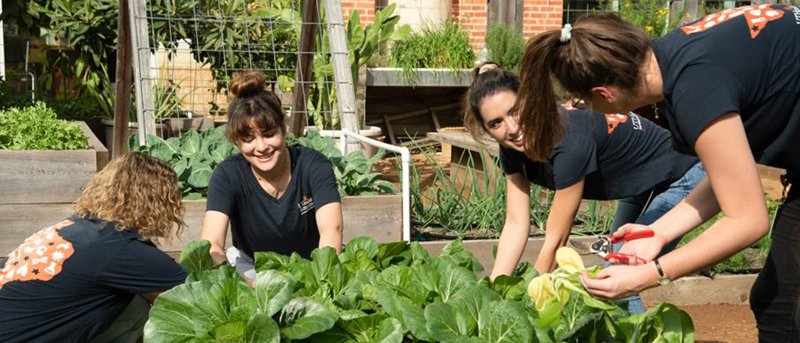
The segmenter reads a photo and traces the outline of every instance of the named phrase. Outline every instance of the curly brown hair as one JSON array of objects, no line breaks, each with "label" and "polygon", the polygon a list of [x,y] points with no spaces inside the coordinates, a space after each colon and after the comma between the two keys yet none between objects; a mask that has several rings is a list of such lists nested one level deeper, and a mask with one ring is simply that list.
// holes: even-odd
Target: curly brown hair
[{"label": "curly brown hair", "polygon": [[168,164],[161,160],[140,152],[129,152],[113,160],[91,180],[77,201],[75,209],[77,215],[86,218],[95,218],[115,224],[120,231],[137,230],[143,238],[154,240],[169,240],[179,235],[186,226],[183,220],[184,209],[181,200],[181,192],[178,187],[176,174]]}]

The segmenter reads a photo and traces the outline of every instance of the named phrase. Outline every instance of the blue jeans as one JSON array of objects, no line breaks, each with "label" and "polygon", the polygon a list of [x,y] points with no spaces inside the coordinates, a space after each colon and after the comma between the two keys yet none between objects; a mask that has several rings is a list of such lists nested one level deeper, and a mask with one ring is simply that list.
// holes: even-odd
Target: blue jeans
[{"label": "blue jeans", "polygon": [[[671,209],[689,194],[707,174],[699,162],[687,170],[683,176],[666,187],[657,187],[650,193],[635,197],[622,199],[618,201],[616,213],[609,232],[615,232],[621,226],[627,223],[634,223],[647,225],[651,224]],[[624,299],[628,304],[629,313],[642,313],[646,311],[639,295],[634,295]],[[659,256],[667,253],[675,248],[679,242],[681,237],[678,238],[664,246]],[[614,244],[614,251],[618,251],[623,244]]]}]

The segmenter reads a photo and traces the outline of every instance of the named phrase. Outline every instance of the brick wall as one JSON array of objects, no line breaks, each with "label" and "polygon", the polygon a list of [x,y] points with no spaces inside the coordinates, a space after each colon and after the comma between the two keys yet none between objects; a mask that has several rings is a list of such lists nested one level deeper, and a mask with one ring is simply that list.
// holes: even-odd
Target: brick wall
[{"label": "brick wall", "polygon": [[524,37],[529,38],[540,32],[548,30],[557,29],[561,28],[563,5],[563,0],[525,0],[523,7],[523,33]]},{"label": "brick wall", "polygon": [[[553,29],[561,28],[563,5],[563,0],[524,0],[523,9],[523,36],[529,38],[540,32]],[[470,43],[476,50],[483,46],[486,32],[487,10],[487,0],[452,0],[452,17],[459,21],[470,37]],[[347,20],[351,11],[357,8],[362,23],[371,23],[374,19],[375,0],[342,0],[344,20]]]},{"label": "brick wall", "polygon": [[374,18],[375,6],[375,0],[341,0],[344,20],[346,22],[349,17],[351,12],[355,9],[357,9],[359,13],[359,17],[362,24],[369,23],[373,22]]}]

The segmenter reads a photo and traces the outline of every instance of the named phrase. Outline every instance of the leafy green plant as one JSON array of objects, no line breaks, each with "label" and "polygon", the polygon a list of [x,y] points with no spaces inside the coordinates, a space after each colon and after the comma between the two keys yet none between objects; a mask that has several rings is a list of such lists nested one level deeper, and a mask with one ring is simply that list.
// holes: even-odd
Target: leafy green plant
[{"label": "leafy green plant", "polygon": [[186,282],[156,297],[145,331],[145,340],[149,342],[203,341],[258,342],[476,342],[587,342],[606,341],[613,342],[692,341],[693,325],[687,314],[671,305],[663,304],[645,314],[630,316],[617,306],[574,292],[562,312],[550,304],[540,311],[526,294],[527,284],[536,274],[528,263],[518,275],[498,277],[493,283],[488,277],[478,279],[474,274],[483,268],[459,240],[449,244],[434,258],[418,243],[397,242],[379,245],[372,238],[360,237],[348,242],[338,257],[332,248],[315,249],[309,261],[296,254],[286,256],[271,252],[256,252],[256,280],[253,288],[248,287],[228,264],[214,266],[208,252],[211,245],[206,241],[195,241],[186,246],[181,256],[181,263],[190,273]]},{"label": "leafy green plant", "polygon": [[68,150],[85,149],[89,147],[87,139],[76,122],[70,122],[56,118],[56,113],[43,102],[39,102],[27,107],[14,107],[0,111],[0,149],[13,150]]},{"label": "leafy green plant", "polygon": [[[397,26],[400,17],[393,14],[397,4],[392,4],[375,12],[373,22],[365,25],[362,29],[359,12],[355,10],[351,11],[345,29],[354,91],[358,93],[359,81],[359,68],[367,64],[379,50],[390,43],[407,37],[410,31],[410,25]],[[315,126],[321,129],[340,129],[340,121],[338,111],[336,107],[336,99],[333,78],[333,68],[328,40],[328,32],[324,30],[318,35],[317,46],[317,53],[314,58],[313,74],[314,80],[312,92],[308,106],[309,114]],[[365,127],[365,113],[359,113],[359,127]]]},{"label": "leafy green plant", "polygon": [[[668,2],[661,0],[621,0],[617,2],[619,15],[633,24],[642,28],[653,38],[664,35],[678,26],[682,18],[682,14],[677,14],[672,19]],[[613,11],[615,2],[611,1],[602,1],[600,7],[604,11]]]},{"label": "leafy green plant", "polygon": [[175,171],[178,177],[178,185],[182,192],[184,199],[191,200],[203,198],[206,194],[208,185],[214,168],[226,158],[239,150],[228,142],[225,136],[225,126],[212,129],[201,132],[189,131],[178,137],[173,137],[166,139],[151,135],[146,135],[147,145],[140,146],[137,135],[131,135],[129,141],[129,150],[134,151],[142,151],[169,163]]},{"label": "leafy green plant", "polygon": [[392,183],[380,179],[381,174],[372,171],[373,164],[383,157],[384,151],[380,150],[377,154],[367,159],[361,151],[354,151],[345,156],[337,149],[334,139],[330,137],[322,137],[318,132],[310,131],[306,136],[297,138],[293,136],[287,137],[287,144],[298,144],[319,151],[331,162],[337,181],[339,193],[342,197],[350,195],[376,195],[382,193],[396,193],[397,189]]},{"label": "leafy green plant", "polygon": [[116,50],[117,32],[118,2],[113,0],[49,0],[42,2],[29,1],[28,13],[36,21],[42,23],[45,34],[57,37],[75,50],[68,49],[60,50],[59,55],[47,63],[47,71],[42,81],[47,84],[46,89],[50,89],[53,84],[52,75],[56,74],[59,69],[65,78],[76,80],[78,87],[76,96],[80,98],[89,97],[94,99],[99,113],[104,117],[111,118],[114,112],[113,101],[115,94],[110,82],[108,67]]},{"label": "leafy green plant", "polygon": [[402,68],[407,77],[414,79],[413,68],[471,68],[475,60],[475,54],[470,45],[467,34],[462,30],[459,24],[453,21],[447,21],[437,28],[426,28],[421,31],[410,34],[408,38],[394,43],[391,52],[391,60],[393,65]]},{"label": "leafy green plant", "polygon": [[[461,157],[466,167],[463,171],[459,169],[457,178],[452,177],[435,159],[431,154],[426,154],[427,165],[433,172],[433,185],[428,188],[422,188],[421,173],[416,167],[412,168],[410,193],[411,201],[411,215],[417,226],[425,228],[431,226],[440,227],[458,237],[465,237],[469,230],[478,229],[488,229],[499,235],[505,216],[505,207],[506,189],[505,180],[496,169],[496,160],[484,152],[479,166],[471,154],[464,152]],[[477,169],[485,171],[480,173]]]},{"label": "leafy green plant", "polygon": [[485,41],[489,56],[489,60],[498,63],[505,68],[514,72],[518,71],[520,63],[524,50],[525,40],[519,31],[502,23],[498,22],[491,27],[487,33]]},{"label": "leafy green plant", "polygon": [[[153,85],[153,97],[155,109],[154,117],[157,119],[162,119],[172,117],[185,117],[187,113],[180,108],[186,95],[178,97],[178,92],[180,87],[171,80],[163,79],[158,79]],[[132,115],[136,113],[133,111]]]}]

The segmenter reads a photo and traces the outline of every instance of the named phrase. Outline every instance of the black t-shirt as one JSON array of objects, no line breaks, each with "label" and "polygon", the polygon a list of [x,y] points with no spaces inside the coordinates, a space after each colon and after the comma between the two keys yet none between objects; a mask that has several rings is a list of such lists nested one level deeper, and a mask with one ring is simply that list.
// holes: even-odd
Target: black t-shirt
[{"label": "black t-shirt", "polygon": [[186,273],[174,260],[149,242],[142,241],[137,231],[118,231],[113,224],[72,216],[66,220],[38,232],[29,238],[9,255],[0,275],[0,342],[87,342],[111,324],[128,305],[135,294],[141,294],[164,291],[184,282]]},{"label": "black t-shirt", "polygon": [[315,215],[317,209],[329,203],[340,202],[336,180],[330,163],[320,152],[299,146],[288,146],[292,176],[285,193],[277,200],[260,186],[251,169],[250,165],[241,154],[231,156],[216,167],[211,179],[208,190],[207,210],[219,211],[227,215],[230,220],[233,239],[233,245],[251,257],[258,251],[271,251],[287,255],[296,252],[304,257],[309,257],[312,250],[317,248],[320,239]]},{"label": "black t-shirt", "polygon": [[601,200],[618,199],[643,194],[660,185],[670,183],[679,178],[698,160],[694,157],[680,154],[671,149],[669,132],[646,119],[632,113],[628,115],[606,114],[584,110],[561,111],[565,121],[565,134],[561,143],[556,146],[550,158],[546,163],[534,162],[516,150],[500,147],[500,161],[505,173],[509,175],[522,172],[529,181],[546,188],[558,190],[569,187],[585,177],[583,198]]},{"label": "black t-shirt", "polygon": [[754,5],[724,11],[683,26],[655,41],[653,48],[662,73],[665,100],[662,113],[667,117],[676,149],[686,153],[693,153],[698,136],[711,122],[728,112],[738,112],[743,122],[752,151],[757,161],[764,164],[800,171],[800,150],[797,146],[800,138],[800,7],[784,5]]}]

